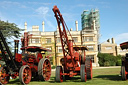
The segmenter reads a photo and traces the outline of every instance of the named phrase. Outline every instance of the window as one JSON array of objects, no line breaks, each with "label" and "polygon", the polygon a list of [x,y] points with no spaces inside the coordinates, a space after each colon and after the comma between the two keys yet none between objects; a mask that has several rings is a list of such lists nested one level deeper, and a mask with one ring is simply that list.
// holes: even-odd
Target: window
[{"label": "window", "polygon": [[93,64],[94,62],[94,55],[88,55],[85,57],[90,57],[92,61]]},{"label": "window", "polygon": [[51,38],[47,38],[47,43],[51,43]]},{"label": "window", "polygon": [[113,48],[109,46],[104,48],[107,50],[111,50]]},{"label": "window", "polygon": [[87,46],[88,50],[90,51],[94,51],[94,46]]},{"label": "window", "polygon": [[50,47],[46,47],[47,49],[52,50],[52,49],[51,45]]},{"label": "window", "polygon": [[32,43],[40,43],[39,39],[32,39]]},{"label": "window", "polygon": [[93,37],[83,37],[83,41],[93,41]]},{"label": "window", "polygon": [[78,38],[77,37],[73,37],[74,42],[78,42]]},{"label": "window", "polygon": [[62,47],[58,47],[58,52],[62,52]]},{"label": "window", "polygon": [[60,43],[60,38],[57,38],[57,43]]}]

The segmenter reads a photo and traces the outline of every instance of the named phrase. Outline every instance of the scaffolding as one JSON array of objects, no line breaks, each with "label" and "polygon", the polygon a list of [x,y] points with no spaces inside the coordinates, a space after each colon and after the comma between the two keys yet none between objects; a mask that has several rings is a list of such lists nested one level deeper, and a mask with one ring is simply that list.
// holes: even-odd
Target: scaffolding
[{"label": "scaffolding", "polygon": [[93,9],[90,11],[86,10],[85,9],[81,15],[81,16],[82,29],[90,28],[90,30],[93,24],[94,19],[95,21],[96,28],[98,31],[100,27],[99,14],[99,10],[97,9]]}]

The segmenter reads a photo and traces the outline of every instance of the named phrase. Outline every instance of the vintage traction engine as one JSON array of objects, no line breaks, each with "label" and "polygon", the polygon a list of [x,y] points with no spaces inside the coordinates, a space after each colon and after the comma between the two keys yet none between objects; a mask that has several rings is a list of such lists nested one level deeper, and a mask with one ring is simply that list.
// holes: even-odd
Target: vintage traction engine
[{"label": "vintage traction engine", "polygon": [[[127,52],[125,57],[122,57],[122,61],[121,72],[122,80],[127,80],[128,76],[128,54]],[[125,42],[123,43],[120,44],[121,49],[128,49],[128,42]]]},{"label": "vintage traction engine", "polygon": [[49,58],[49,56],[45,56],[45,58],[43,58],[42,53],[42,51],[46,52],[47,51],[51,51],[44,48],[35,46],[27,46],[27,43],[26,43],[28,39],[27,40],[27,32],[25,32],[25,36],[22,40],[22,46],[21,51],[22,49],[22,54],[18,54],[18,46],[19,40],[15,40],[15,52],[13,57],[11,53],[3,35],[0,29],[0,49],[2,53],[2,58],[4,59],[5,63],[6,64],[2,67],[0,67],[0,83],[3,84],[7,84],[9,81],[10,77],[15,78],[13,79],[17,78],[18,75],[19,77],[19,79],[22,84],[28,84],[31,80],[31,78],[35,78],[37,80],[41,80],[48,81],[50,79],[51,73],[51,66],[50,62],[48,58]]},{"label": "vintage traction engine", "polygon": [[[92,63],[91,58],[87,57],[85,57],[85,50],[86,50],[88,49],[84,46],[73,46],[73,42],[74,42],[73,40],[69,40],[68,37],[67,32],[69,32],[70,37],[72,38],[71,34],[70,33],[62,16],[62,15],[57,7],[58,6],[54,6],[53,11],[55,15],[58,25],[60,37],[63,53],[64,59],[63,57],[60,61],[62,65],[63,66],[57,66],[56,69],[56,75],[55,73],[56,78],[55,78],[57,82],[63,82],[63,76],[65,76],[65,79],[69,79],[74,76],[79,75],[80,75],[81,79],[81,81],[85,82],[88,79],[86,78],[91,79],[92,79]],[[59,26],[62,25],[63,29]],[[66,31],[66,27],[67,29],[68,31]],[[79,53],[80,52],[82,53]]]}]

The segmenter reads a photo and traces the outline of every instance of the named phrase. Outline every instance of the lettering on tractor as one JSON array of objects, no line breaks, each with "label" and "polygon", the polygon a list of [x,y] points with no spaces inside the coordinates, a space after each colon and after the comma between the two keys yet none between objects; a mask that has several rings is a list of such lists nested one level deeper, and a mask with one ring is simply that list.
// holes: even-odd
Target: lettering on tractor
[{"label": "lettering on tractor", "polygon": [[0,29],[0,49],[2,54],[2,58],[4,59],[6,65],[5,65],[1,67],[0,68],[0,83],[3,84],[7,84],[9,81],[10,77],[12,77],[14,79],[18,77],[19,75],[19,79],[22,84],[28,84],[31,80],[33,78],[37,80],[41,80],[48,81],[50,79],[51,73],[51,66],[50,62],[48,58],[50,57],[46,55],[44,59],[41,52],[43,52],[41,51],[48,52],[52,51],[45,48],[34,46],[28,46],[28,35],[26,31],[23,39],[22,37],[22,49],[21,47],[22,52],[20,55],[18,52],[18,48],[19,40],[14,40],[15,44],[15,49],[14,56],[12,56],[12,54],[5,40],[6,40],[3,36],[2,32],[1,31]]},{"label": "lettering on tractor", "polygon": [[[73,40],[71,35],[63,18],[62,15],[57,7],[58,6],[54,6],[53,11],[55,15],[58,25],[60,37],[63,53],[63,57],[64,56],[60,61],[62,65],[63,66],[57,66],[56,68],[56,72],[55,76],[56,76],[55,80],[58,82],[63,82],[63,77],[65,77],[65,79],[71,79],[71,77],[78,75],[80,75],[81,79],[82,82],[86,82],[87,78],[90,79],[92,79],[92,63],[91,58],[87,57],[86,57],[85,53],[85,50],[89,49],[85,46],[76,46],[74,41]],[[71,40],[68,39],[68,37],[67,32],[68,32],[71,38]],[[60,27],[62,24],[62,28]],[[67,27],[67,31],[66,29]],[[73,45],[74,43],[74,47]]]},{"label": "lettering on tractor", "polygon": [[[122,80],[127,80],[128,78],[128,54],[127,52],[125,57],[122,57],[122,61],[121,72]],[[122,50],[124,49],[128,49],[128,42],[123,42],[125,43],[121,43],[120,46]]]}]

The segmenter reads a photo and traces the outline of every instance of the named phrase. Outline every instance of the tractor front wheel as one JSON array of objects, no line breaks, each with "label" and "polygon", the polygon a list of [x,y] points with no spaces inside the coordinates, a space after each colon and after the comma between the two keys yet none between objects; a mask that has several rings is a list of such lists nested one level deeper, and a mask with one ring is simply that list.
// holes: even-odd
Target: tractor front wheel
[{"label": "tractor front wheel", "polygon": [[10,77],[7,73],[6,69],[4,67],[0,67],[0,84],[7,84],[10,78]]},{"label": "tractor front wheel", "polygon": [[86,82],[87,78],[86,72],[86,68],[85,65],[81,65],[80,70],[81,81],[84,82]]},{"label": "tractor front wheel", "polygon": [[56,72],[55,76],[57,76],[55,78],[56,82],[63,82],[63,71],[62,66],[57,66],[56,68]]},{"label": "tractor front wheel", "polygon": [[21,67],[19,73],[19,79],[22,84],[28,84],[31,80],[31,78],[32,76],[30,67],[27,65],[25,65]]},{"label": "tractor front wheel", "polygon": [[92,62],[91,58],[87,57],[86,56],[85,65],[86,67],[87,79],[92,79]]},{"label": "tractor front wheel", "polygon": [[49,59],[47,58],[43,59],[43,57],[39,62],[38,67],[38,71],[39,79],[44,81],[48,81],[50,79],[51,73],[51,65]]},{"label": "tractor front wheel", "polygon": [[127,75],[125,70],[125,66],[121,66],[121,72],[122,80],[127,80]]}]

